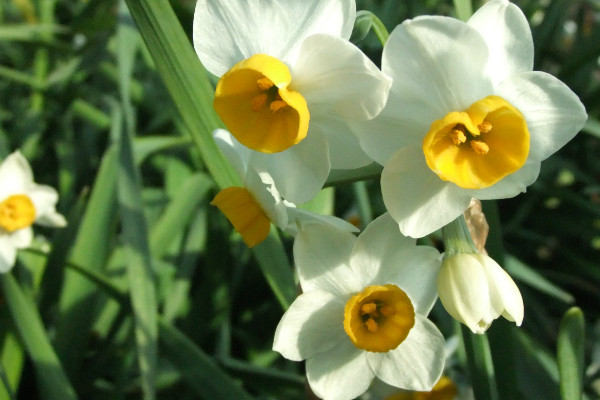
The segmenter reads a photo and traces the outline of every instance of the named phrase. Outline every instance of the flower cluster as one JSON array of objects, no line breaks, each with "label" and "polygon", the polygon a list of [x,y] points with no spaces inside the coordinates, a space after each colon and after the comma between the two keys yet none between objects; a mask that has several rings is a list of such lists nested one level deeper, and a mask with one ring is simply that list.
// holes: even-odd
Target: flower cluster
[{"label": "flower cluster", "polygon": [[[245,187],[225,188],[211,202],[223,212],[249,247],[257,245],[268,236],[272,223],[294,236],[294,258],[302,292],[286,312],[276,330],[273,348],[289,360],[306,360],[307,379],[315,394],[326,399],[352,399],[366,392],[373,381],[408,390],[429,391],[434,387],[450,399],[456,390],[440,380],[444,367],[444,338],[427,316],[439,296],[446,310],[475,333],[483,333],[499,315],[520,325],[523,319],[523,302],[517,286],[498,264],[475,248],[461,216],[472,199],[488,200],[514,197],[537,179],[541,162],[566,144],[581,129],[587,117],[583,104],[567,86],[546,72],[533,71],[533,40],[525,15],[507,0],[490,0],[465,23],[449,17],[425,16],[402,22],[384,45],[380,71],[349,39],[356,15],[355,0],[311,0],[301,1],[259,0],[197,1],[193,28],[194,47],[205,68],[218,77],[213,106],[228,130],[215,130],[214,139],[241,177]],[[373,162],[382,165],[381,188],[387,212],[371,223],[357,238],[354,227],[336,217],[316,215],[294,207],[313,198],[325,184],[331,169],[357,169]],[[430,247],[416,245],[416,239],[443,228],[445,255]]]}]

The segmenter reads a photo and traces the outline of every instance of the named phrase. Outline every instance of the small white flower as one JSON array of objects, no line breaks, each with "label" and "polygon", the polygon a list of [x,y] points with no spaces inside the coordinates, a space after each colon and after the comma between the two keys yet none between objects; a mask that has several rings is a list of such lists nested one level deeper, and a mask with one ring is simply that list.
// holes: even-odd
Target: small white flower
[{"label": "small white flower", "polygon": [[483,200],[513,197],[522,192],[537,179],[542,161],[566,144],[580,130],[587,118],[585,110],[578,98],[566,85],[547,73],[533,70],[533,42],[526,18],[518,8],[506,0],[493,0],[486,3],[465,23],[452,18],[437,16],[425,16],[406,21],[394,29],[383,50],[382,69],[393,81],[387,105],[377,118],[354,125],[364,151],[384,167],[381,179],[383,201],[404,234],[414,237],[422,237],[446,225],[463,213],[472,198]]},{"label": "small white flower", "polygon": [[314,0],[292,1],[270,0],[198,0],[195,11],[193,33],[195,51],[207,70],[221,78],[216,89],[214,107],[229,130],[243,145],[260,152],[255,158],[272,176],[284,198],[300,204],[312,198],[322,188],[331,168],[357,168],[372,162],[361,149],[348,124],[375,117],[385,105],[391,82],[359,49],[348,41],[353,27],[356,11],[355,0]]},{"label": "small white flower", "polygon": [[465,325],[474,333],[483,334],[495,319],[502,316],[520,326],[524,316],[524,309],[522,297],[518,288],[510,276],[492,259],[486,255],[470,253],[460,253],[444,258],[438,277],[438,293],[441,301],[448,313]]},{"label": "small white flower", "polygon": [[241,145],[227,130],[218,129],[213,132],[213,136],[218,146],[242,179],[244,187],[228,187],[218,193],[211,203],[219,208],[231,222],[236,230],[241,234],[244,241],[250,248],[263,241],[269,233],[271,222],[285,232],[295,235],[298,231],[298,226],[313,223],[321,223],[330,224],[344,230],[352,232],[359,231],[356,227],[341,219],[331,216],[321,215],[296,208],[295,204],[289,202],[282,199],[269,172],[260,170],[253,162],[256,153]]},{"label": "small white flower", "polygon": [[5,273],[13,267],[16,259],[17,250],[28,247],[33,239],[33,231],[31,227],[33,223],[51,227],[63,227],[67,224],[65,218],[55,211],[55,207],[58,200],[58,194],[55,189],[49,186],[36,184],[33,180],[33,175],[29,164],[19,151],[15,151],[4,160],[0,166],[0,273]]},{"label": "small white flower", "polygon": [[303,292],[285,313],[276,330],[273,348],[287,358],[295,361],[306,360],[306,371],[309,384],[316,395],[327,400],[346,400],[353,399],[365,392],[375,377],[390,385],[411,390],[430,390],[441,376],[445,358],[443,337],[435,325],[426,318],[436,299],[435,279],[440,265],[440,255],[434,248],[416,245],[415,240],[401,235],[396,224],[387,213],[370,224],[359,237],[327,225],[312,225],[302,230],[295,239],[294,255]]}]

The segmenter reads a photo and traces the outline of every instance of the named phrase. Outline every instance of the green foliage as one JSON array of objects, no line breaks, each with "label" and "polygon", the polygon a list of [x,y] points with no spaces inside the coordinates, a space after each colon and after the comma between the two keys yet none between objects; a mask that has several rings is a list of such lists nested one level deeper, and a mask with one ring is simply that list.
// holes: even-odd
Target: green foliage
[{"label": "green foliage", "polygon": [[[59,211],[67,216],[70,225],[62,230],[40,229],[32,250],[22,251],[12,273],[0,276],[0,400],[33,399],[306,399],[302,364],[287,361],[271,350],[274,330],[284,309],[290,305],[298,291],[290,261],[292,240],[273,227],[268,240],[249,251],[221,214],[208,204],[218,189],[240,182],[211,139],[211,131],[221,124],[212,107],[215,78],[206,72],[193,51],[190,38],[194,1],[174,0],[17,0],[0,2],[0,159],[18,148],[30,160],[38,182],[55,186],[60,194]],[[526,310],[522,328],[497,320],[484,338],[461,333],[440,306],[433,309],[433,318],[447,338],[465,338],[448,363],[448,373],[463,387],[473,386],[479,398],[522,399],[575,399],[581,391],[584,399],[600,399],[600,267],[600,103],[598,2],[589,0],[563,1],[517,0],[532,24],[536,50],[535,68],[557,75],[579,95],[591,116],[582,133],[543,164],[539,180],[518,198],[483,204],[491,229],[487,251],[511,273],[523,294]],[[471,11],[469,0],[358,0],[359,18],[353,40],[379,65],[384,35],[404,19],[424,14],[447,15],[466,19]],[[326,191],[305,207],[357,221],[361,228],[384,211],[377,180],[382,167],[373,165],[348,173],[332,170]],[[584,312],[568,310],[575,304]]]}]

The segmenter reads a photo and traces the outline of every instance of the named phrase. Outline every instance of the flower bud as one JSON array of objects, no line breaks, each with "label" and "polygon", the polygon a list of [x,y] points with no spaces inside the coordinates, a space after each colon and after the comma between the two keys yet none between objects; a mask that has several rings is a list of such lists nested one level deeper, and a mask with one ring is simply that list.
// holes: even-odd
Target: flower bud
[{"label": "flower bud", "polygon": [[486,255],[471,253],[459,253],[445,258],[438,276],[438,293],[441,301],[448,313],[465,325],[474,333],[481,334],[487,330],[493,321],[501,315],[510,321],[515,321],[517,326],[521,325],[524,313],[523,301],[519,289],[509,275],[492,259]]}]

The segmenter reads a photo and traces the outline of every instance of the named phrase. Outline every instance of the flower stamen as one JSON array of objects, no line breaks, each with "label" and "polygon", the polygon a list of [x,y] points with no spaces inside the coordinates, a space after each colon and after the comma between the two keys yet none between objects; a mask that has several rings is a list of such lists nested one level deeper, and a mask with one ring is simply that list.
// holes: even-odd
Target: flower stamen
[{"label": "flower stamen", "polygon": [[486,155],[489,151],[489,145],[484,142],[485,141],[477,140],[473,140],[469,142],[471,146],[476,153],[480,155]]}]

